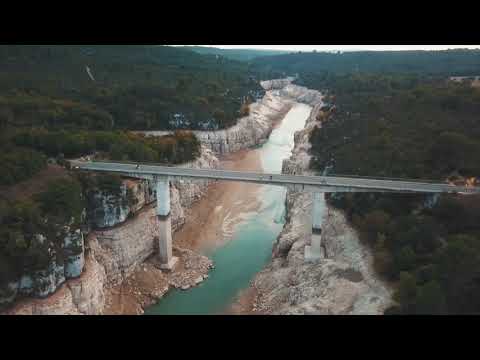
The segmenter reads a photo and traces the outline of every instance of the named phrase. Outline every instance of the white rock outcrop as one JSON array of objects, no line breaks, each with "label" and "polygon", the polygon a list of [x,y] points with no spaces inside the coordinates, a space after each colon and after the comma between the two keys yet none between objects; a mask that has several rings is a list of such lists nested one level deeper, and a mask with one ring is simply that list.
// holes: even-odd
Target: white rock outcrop
[{"label": "white rock outcrop", "polygon": [[15,306],[5,312],[6,315],[94,315],[101,314],[103,310],[105,302],[104,295],[104,287],[106,280],[104,269],[95,259],[90,252],[86,257],[86,263],[85,270],[79,278],[67,281],[56,292],[44,299],[27,299],[21,300],[15,304]]}]

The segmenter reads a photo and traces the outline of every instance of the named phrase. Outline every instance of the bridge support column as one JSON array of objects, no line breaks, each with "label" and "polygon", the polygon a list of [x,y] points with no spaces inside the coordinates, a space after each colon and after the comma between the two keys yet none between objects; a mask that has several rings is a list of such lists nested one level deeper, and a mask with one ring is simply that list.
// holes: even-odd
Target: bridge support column
[{"label": "bridge support column", "polygon": [[305,247],[305,261],[308,262],[314,261],[322,258],[321,239],[323,216],[324,206],[322,200],[323,193],[312,193],[312,228],[311,245]]},{"label": "bridge support column", "polygon": [[172,270],[179,259],[172,256],[172,237],[170,211],[170,188],[168,179],[156,180],[157,211],[157,214],[159,226],[159,243],[158,243],[160,263],[160,268],[166,270]]}]

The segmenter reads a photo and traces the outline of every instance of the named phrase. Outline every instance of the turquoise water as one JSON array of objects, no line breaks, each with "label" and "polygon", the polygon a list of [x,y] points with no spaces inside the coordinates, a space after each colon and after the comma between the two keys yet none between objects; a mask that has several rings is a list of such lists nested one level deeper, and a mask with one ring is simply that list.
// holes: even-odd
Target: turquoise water
[{"label": "turquoise water", "polygon": [[[249,216],[235,228],[233,238],[222,246],[205,255],[213,260],[216,269],[209,271],[209,278],[198,286],[187,291],[174,290],[170,292],[155,305],[146,310],[145,315],[197,315],[218,314],[227,309],[242,289],[246,289],[256,273],[262,270],[271,258],[272,246],[284,226],[286,188],[274,186],[262,186],[260,193],[262,206],[258,212]],[[293,134],[304,127],[311,108],[305,105],[296,105],[287,115],[279,126],[272,133],[268,142],[259,149],[263,167],[265,172],[281,172],[283,160],[290,157],[294,144]]]}]

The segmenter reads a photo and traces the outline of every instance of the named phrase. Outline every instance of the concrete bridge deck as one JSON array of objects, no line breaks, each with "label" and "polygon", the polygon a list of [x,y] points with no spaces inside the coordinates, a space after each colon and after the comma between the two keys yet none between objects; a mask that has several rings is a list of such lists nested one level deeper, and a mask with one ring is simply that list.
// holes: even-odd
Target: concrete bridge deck
[{"label": "concrete bridge deck", "polygon": [[480,193],[480,187],[457,186],[446,183],[440,183],[421,181],[364,178],[356,177],[307,176],[230,171],[211,169],[198,169],[131,163],[69,161],[72,168],[78,170],[117,173],[126,176],[138,178],[149,179],[156,183],[157,206],[157,212],[159,228],[158,244],[161,267],[166,270],[172,270],[178,260],[172,255],[172,239],[170,213],[170,191],[169,180],[173,178],[188,179],[203,179],[246,182],[282,186],[301,191],[308,191],[313,193],[312,225],[312,233],[311,244],[305,247],[305,261],[315,261],[321,258],[321,228],[323,219],[318,215],[320,203],[318,197],[319,193],[332,192],[381,192],[404,193],[450,193],[473,194]]},{"label": "concrete bridge deck", "polygon": [[211,169],[196,169],[131,163],[71,161],[72,168],[80,170],[119,173],[126,176],[151,179],[172,178],[221,180],[226,181],[236,181],[283,186],[298,190],[316,192],[383,192],[406,193],[449,193],[476,194],[480,193],[480,187],[458,186],[445,183],[435,183],[431,182],[378,179],[350,177],[311,176],[260,173],[250,172],[231,171]]}]

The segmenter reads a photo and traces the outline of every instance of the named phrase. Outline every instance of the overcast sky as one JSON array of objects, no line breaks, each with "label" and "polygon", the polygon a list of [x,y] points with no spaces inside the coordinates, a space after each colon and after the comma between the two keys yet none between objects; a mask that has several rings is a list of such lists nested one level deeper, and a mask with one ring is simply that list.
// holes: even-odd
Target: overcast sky
[{"label": "overcast sky", "polygon": [[480,45],[198,45],[201,46],[209,46],[228,49],[265,49],[276,50],[299,51],[311,51],[315,50],[319,51],[346,50],[440,50],[458,48],[475,48],[479,49]]}]

